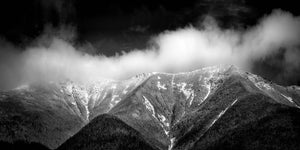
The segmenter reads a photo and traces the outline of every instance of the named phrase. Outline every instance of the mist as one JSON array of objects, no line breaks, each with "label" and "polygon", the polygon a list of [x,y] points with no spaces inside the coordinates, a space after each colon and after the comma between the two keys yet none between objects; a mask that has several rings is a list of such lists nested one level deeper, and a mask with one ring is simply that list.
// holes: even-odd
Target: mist
[{"label": "mist", "polygon": [[[258,63],[269,64],[276,67],[284,68],[277,72],[276,77],[282,80],[286,77],[295,77],[295,72],[299,71],[300,57],[300,18],[289,13],[279,10],[274,10],[272,13],[262,17],[256,26],[249,27],[245,29],[222,29],[218,27],[218,21],[211,18],[203,21],[203,27],[198,27],[190,26],[172,31],[166,31],[152,38],[151,43],[146,49],[136,49],[109,57],[104,55],[93,55],[86,52],[89,48],[64,39],[59,36],[55,36],[50,38],[43,38],[44,36],[35,40],[35,44],[30,44],[22,48],[14,45],[2,39],[0,43],[0,89],[10,89],[25,84],[49,82],[59,82],[67,79],[77,82],[91,82],[106,79],[119,80],[123,80],[140,73],[157,72],[168,72],[172,73],[190,71],[208,66],[222,64],[233,64],[245,70],[254,72],[258,70],[263,71],[263,69],[256,69]],[[280,60],[277,59],[276,55],[281,55]]]}]

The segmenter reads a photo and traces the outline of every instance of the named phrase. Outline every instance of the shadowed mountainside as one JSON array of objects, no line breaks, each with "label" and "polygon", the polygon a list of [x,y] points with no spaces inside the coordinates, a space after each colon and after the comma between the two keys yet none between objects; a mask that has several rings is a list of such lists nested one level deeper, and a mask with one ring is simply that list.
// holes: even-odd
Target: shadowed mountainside
[{"label": "shadowed mountainside", "polygon": [[123,149],[134,150],[138,149],[149,150],[156,150],[146,142],[139,132],[135,130],[116,117],[111,115],[103,114],[105,115],[100,115],[94,119],[80,131],[75,136],[68,140],[57,149],[62,150],[69,149],[67,150],[81,149],[90,150],[107,149],[114,150]]},{"label": "shadowed mountainside", "polygon": [[50,148],[54,148],[72,135],[80,129],[85,123],[83,118],[77,116],[74,112],[70,111],[69,105],[63,100],[65,96],[61,94],[57,93],[57,89],[53,87],[43,88],[39,87],[38,89],[30,90],[31,89],[21,90],[14,90],[6,92],[1,92],[0,105],[0,141],[4,142],[13,143],[17,141],[22,141],[25,143],[29,143],[33,142],[42,144]]}]

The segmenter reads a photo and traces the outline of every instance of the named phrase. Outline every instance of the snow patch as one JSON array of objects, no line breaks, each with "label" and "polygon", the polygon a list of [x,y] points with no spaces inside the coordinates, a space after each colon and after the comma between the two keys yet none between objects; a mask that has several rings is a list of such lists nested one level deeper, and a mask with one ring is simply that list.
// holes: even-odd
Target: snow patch
[{"label": "snow patch", "polygon": [[249,80],[253,83],[254,83],[255,86],[261,90],[273,90],[273,88],[267,83],[261,79],[256,75],[252,74],[250,74],[247,76]]},{"label": "snow patch", "polygon": [[89,100],[89,95],[86,90],[86,89],[82,87],[72,86],[72,92],[73,96],[77,97],[82,103],[84,105],[86,112],[86,120],[89,120],[89,114],[90,114],[88,106]]},{"label": "snow patch", "polygon": [[125,89],[121,92],[124,94],[126,94],[128,91],[129,85],[126,85]]},{"label": "snow patch", "polygon": [[155,115],[155,111],[153,106],[148,99],[144,96],[143,96],[145,107],[146,105],[147,110],[151,112],[153,117],[156,118]]},{"label": "snow patch", "polygon": [[219,67],[221,66],[214,66],[216,67],[212,67],[204,68],[203,71],[207,71],[205,72],[209,75],[207,77],[203,76],[205,77],[199,79],[199,80],[203,79],[204,84],[200,85],[203,86],[207,91],[201,102],[201,103],[206,100],[211,93],[219,84],[219,82],[217,82],[226,76],[223,74],[218,74],[220,73],[222,68]]},{"label": "snow patch", "polygon": [[117,84],[113,84],[111,87],[111,89],[116,89],[117,88],[116,85]]},{"label": "snow patch", "polygon": [[211,85],[209,84],[205,86],[207,90],[207,92],[205,96],[202,101],[202,102],[207,99],[211,91]]},{"label": "snow patch", "polygon": [[292,103],[294,103],[293,99],[292,98],[287,96],[283,94],[281,94],[283,97]]},{"label": "snow patch", "polygon": [[90,112],[88,108],[88,105],[87,104],[83,105],[85,106],[86,112],[87,113],[86,116],[87,114],[86,119],[89,120]]},{"label": "snow patch", "polygon": [[231,105],[230,107],[234,105],[238,100],[237,98]]},{"label": "snow patch", "polygon": [[175,142],[175,137],[170,139],[170,144],[168,148],[168,150],[172,150],[173,147]]},{"label": "snow patch", "polygon": [[263,89],[263,88],[267,90],[273,90],[273,88],[268,84],[264,82],[257,82],[255,85],[261,89]]},{"label": "snow patch", "polygon": [[[169,131],[168,129],[170,125],[169,124],[167,121],[167,118],[166,120],[165,116],[158,114],[156,115],[159,117],[156,117],[155,111],[153,106],[148,99],[144,96],[143,95],[144,103],[148,111],[150,111],[154,119],[155,118],[158,122],[159,120],[159,124],[162,128],[164,132],[168,137],[169,135]],[[167,129],[164,128],[167,127]]]},{"label": "snow patch", "polygon": [[223,116],[221,115],[224,115],[226,111],[236,103],[238,99],[237,99],[233,101],[230,105],[225,108],[225,110],[221,111],[222,112],[218,114],[218,115],[212,122],[208,127],[208,129],[212,127],[219,118]]},{"label": "snow patch", "polygon": [[186,99],[192,98],[191,99],[189,103],[191,105],[194,99],[195,93],[194,95],[194,90],[190,87],[193,85],[189,85],[189,88],[186,88],[187,84],[184,82],[176,84],[178,88],[179,87],[180,88],[180,92],[181,92],[185,95]]},{"label": "snow patch", "polygon": [[96,106],[95,105],[97,101],[98,103],[102,101],[104,99],[100,97],[104,96],[102,95],[104,90],[104,88],[107,83],[108,82],[103,82],[105,83],[101,83],[99,84],[93,83],[92,87],[91,87],[89,92],[90,106],[92,107]]},{"label": "snow patch", "polygon": [[169,127],[169,124],[166,118],[164,118],[166,117],[160,114],[158,114],[158,119],[159,117],[160,122],[162,122],[164,126]]},{"label": "snow patch", "polygon": [[119,95],[113,95],[111,101],[109,105],[109,110],[115,106],[115,105],[121,101],[121,97],[120,99]]},{"label": "snow patch", "polygon": [[160,81],[157,81],[157,87],[160,91],[161,89],[166,90],[167,89],[165,84],[161,84]]},{"label": "snow patch", "polygon": [[165,133],[165,135],[169,136],[169,131],[167,130],[161,125]]},{"label": "snow patch", "polygon": [[205,77],[204,80],[204,85],[203,85],[208,91],[206,95],[203,99],[204,100],[207,98],[210,93],[211,89],[211,85],[210,80],[212,77],[211,73],[209,77]]},{"label": "snow patch", "polygon": [[173,90],[174,85],[174,81],[175,75],[173,73],[171,81],[171,86]]},{"label": "snow patch", "polygon": [[298,108],[300,108],[293,100],[292,98],[281,93],[282,96],[286,99],[293,104]]}]

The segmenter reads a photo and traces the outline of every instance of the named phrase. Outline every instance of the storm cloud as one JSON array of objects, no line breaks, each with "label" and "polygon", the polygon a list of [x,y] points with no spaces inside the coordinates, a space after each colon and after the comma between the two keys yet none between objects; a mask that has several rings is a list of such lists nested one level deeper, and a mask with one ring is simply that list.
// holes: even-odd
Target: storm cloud
[{"label": "storm cloud", "polygon": [[189,71],[212,65],[223,64],[232,64],[248,71],[254,71],[257,63],[258,62],[269,63],[278,57],[272,57],[278,55],[282,56],[280,61],[281,71],[277,72],[278,76],[293,76],[294,72],[298,70],[300,62],[300,53],[299,49],[300,41],[300,18],[289,13],[279,10],[274,10],[272,13],[263,17],[256,26],[236,30],[232,29],[220,29],[213,20],[203,22],[204,29],[191,26],[173,31],[166,31],[153,38],[151,43],[147,49],[135,50],[110,57],[103,55],[91,55],[85,52],[86,46],[79,46],[58,37],[50,38],[46,38],[48,44],[38,44],[45,42],[45,39],[38,39],[34,46],[30,45],[25,48],[20,48],[2,40],[0,54],[0,88],[5,89],[14,88],[20,85],[36,82],[62,81],[67,79],[79,82],[91,82],[96,80],[109,79],[119,80],[126,79],[139,73],[152,72],[180,72]]}]

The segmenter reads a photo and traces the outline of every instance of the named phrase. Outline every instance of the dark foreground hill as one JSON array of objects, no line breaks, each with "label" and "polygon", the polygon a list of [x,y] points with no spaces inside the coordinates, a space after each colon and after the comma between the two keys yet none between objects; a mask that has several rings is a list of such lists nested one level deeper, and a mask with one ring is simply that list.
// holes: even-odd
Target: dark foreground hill
[{"label": "dark foreground hill", "polygon": [[23,141],[17,141],[13,143],[4,142],[0,142],[0,146],[1,150],[50,150],[47,147],[38,143],[26,143]]},{"label": "dark foreground hill", "polygon": [[104,149],[111,150],[118,150],[122,149],[131,150],[139,150],[137,149],[146,150],[156,150],[146,142],[139,132],[132,128],[116,117],[109,115],[104,114],[99,116],[94,119],[73,137],[65,142],[58,150],[73,150],[77,149],[94,150]]}]

